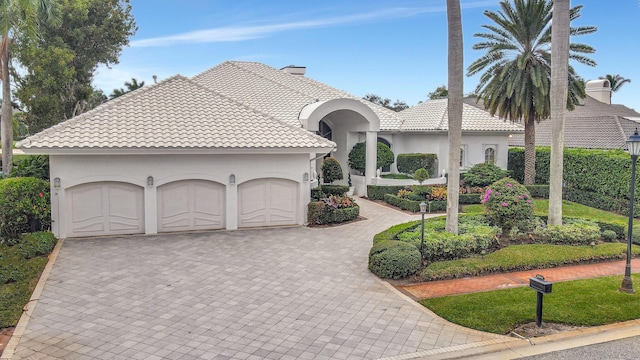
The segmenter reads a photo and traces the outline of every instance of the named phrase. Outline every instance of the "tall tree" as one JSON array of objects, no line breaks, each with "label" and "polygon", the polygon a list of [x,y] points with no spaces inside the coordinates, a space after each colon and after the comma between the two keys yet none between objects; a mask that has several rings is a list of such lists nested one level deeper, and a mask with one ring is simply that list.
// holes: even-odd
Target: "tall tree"
[{"label": "tall tree", "polygon": [[409,107],[404,101],[397,100],[392,104],[390,98],[384,98],[384,99],[377,95],[373,94],[366,94],[363,99],[397,112],[407,109]]},{"label": "tall tree", "polygon": [[445,227],[446,231],[457,234],[458,229],[459,173],[460,154],[463,101],[463,76],[464,72],[463,57],[463,39],[460,0],[447,0],[448,46],[448,138],[449,144],[448,159],[447,202],[446,223]]},{"label": "tall tree", "polygon": [[100,103],[95,101],[101,97],[92,86],[93,77],[98,66],[117,64],[119,55],[137,29],[128,0],[56,0],[59,4],[64,26],[57,28],[45,24],[41,29],[41,35],[36,42],[18,38],[16,56],[18,60],[26,69],[17,79],[16,95],[27,114],[26,122],[32,134],[77,115]]},{"label": "tall tree", "polygon": [[2,0],[0,4],[0,59],[2,86],[2,114],[0,123],[0,133],[2,144],[2,170],[5,177],[12,172],[13,150],[13,124],[10,81],[10,64],[12,57],[12,48],[14,41],[17,36],[32,38],[36,36],[39,25],[43,22],[48,22],[53,26],[57,26],[61,23],[56,2],[52,0]]},{"label": "tall tree", "polygon": [[136,78],[132,78],[130,83],[129,81],[125,82],[124,85],[126,89],[121,88],[117,89],[114,89],[112,93],[109,97],[110,99],[114,99],[127,93],[143,87],[145,83],[143,81],[139,83],[138,82]]},{"label": "tall tree", "polygon": [[[523,121],[525,128],[525,184],[533,184],[535,180],[535,123],[549,118],[550,114],[551,31],[552,3],[546,0],[513,0],[514,6],[506,0],[500,2],[501,10],[496,13],[488,10],[483,13],[495,24],[482,26],[491,32],[473,35],[485,39],[472,47],[476,50],[486,50],[485,54],[470,65],[468,69],[469,77],[482,72],[476,91],[491,114],[512,121]],[[584,95],[584,82],[576,74],[570,65],[568,71],[568,92],[566,107],[571,110]],[[571,43],[569,58],[589,66],[595,66],[595,62],[585,55],[595,51],[590,45]],[[592,33],[598,29],[592,26],[570,27],[570,35],[577,36]],[[570,10],[570,21],[579,17],[582,6],[576,6]]]},{"label": "tall tree", "polygon": [[427,94],[427,97],[431,100],[446,98],[448,97],[448,91],[447,86],[443,85],[442,85],[440,86],[439,86],[433,91]]},{"label": "tall tree", "polygon": [[564,119],[568,89],[568,71],[570,27],[570,0],[554,0],[553,7],[553,17],[551,39],[551,83],[550,95],[551,137],[550,182],[550,190],[548,216],[548,225],[562,225],[562,192],[563,170],[564,124]]},{"label": "tall tree", "polygon": [[599,79],[604,79],[609,80],[612,92],[616,92],[626,83],[630,83],[632,79],[627,79],[618,74],[614,75],[608,74],[604,76],[600,76]]}]

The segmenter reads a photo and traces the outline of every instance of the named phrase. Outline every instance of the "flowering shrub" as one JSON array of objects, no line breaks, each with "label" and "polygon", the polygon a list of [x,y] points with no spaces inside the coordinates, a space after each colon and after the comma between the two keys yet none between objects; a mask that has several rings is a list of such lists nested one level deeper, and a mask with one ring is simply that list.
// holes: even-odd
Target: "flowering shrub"
[{"label": "flowering shrub", "polygon": [[482,199],[482,203],[484,204],[491,223],[501,228],[503,233],[503,237],[508,235],[510,230],[514,227],[521,229],[529,229],[533,218],[533,200],[525,187],[513,179],[509,178],[505,178],[494,183],[487,188]]},{"label": "flowering shrub", "polygon": [[441,200],[443,201],[447,199],[447,187],[433,187],[432,190],[431,195],[431,199],[428,200],[431,200],[437,201]]},{"label": "flowering shrub", "polygon": [[347,196],[337,196],[333,195],[320,200],[325,203],[325,207],[329,210],[345,208],[353,207],[354,205],[352,199]]},{"label": "flowering shrub", "polygon": [[[17,242],[22,233],[43,230],[47,228],[50,221],[50,200],[49,183],[46,181],[30,177],[23,178],[17,177],[0,180],[0,242],[5,242],[11,244]],[[36,229],[36,222],[40,224]]]}]

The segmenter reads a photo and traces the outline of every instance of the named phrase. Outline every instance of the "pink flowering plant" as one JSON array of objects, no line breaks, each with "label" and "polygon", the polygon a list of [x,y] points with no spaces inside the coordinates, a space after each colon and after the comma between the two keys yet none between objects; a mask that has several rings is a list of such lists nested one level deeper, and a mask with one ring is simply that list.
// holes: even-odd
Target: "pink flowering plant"
[{"label": "pink flowering plant", "polygon": [[482,201],[487,211],[488,217],[492,224],[497,226],[502,229],[503,238],[508,236],[510,230],[516,227],[521,230],[529,229],[533,219],[533,215],[534,203],[526,187],[520,184],[515,180],[511,178],[504,178],[487,187],[483,196]]}]

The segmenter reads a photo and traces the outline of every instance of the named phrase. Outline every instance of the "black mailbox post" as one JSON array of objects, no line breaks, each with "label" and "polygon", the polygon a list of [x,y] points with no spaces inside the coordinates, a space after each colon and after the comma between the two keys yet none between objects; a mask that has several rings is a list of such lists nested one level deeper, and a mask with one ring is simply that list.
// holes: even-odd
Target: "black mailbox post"
[{"label": "black mailbox post", "polygon": [[544,276],[540,275],[536,275],[536,276],[530,279],[529,286],[537,292],[536,317],[536,325],[541,328],[542,320],[542,314],[543,298],[544,294],[548,294],[552,293],[552,283],[544,280]]}]

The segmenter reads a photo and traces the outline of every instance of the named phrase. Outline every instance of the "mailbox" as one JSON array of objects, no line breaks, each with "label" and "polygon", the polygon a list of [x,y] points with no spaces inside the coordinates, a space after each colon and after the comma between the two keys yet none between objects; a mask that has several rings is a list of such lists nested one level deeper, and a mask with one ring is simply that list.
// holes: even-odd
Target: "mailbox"
[{"label": "mailbox", "polygon": [[540,293],[544,294],[548,294],[552,293],[552,283],[544,280],[544,277],[539,276],[535,276],[537,277],[530,278],[529,286],[533,289]]}]

